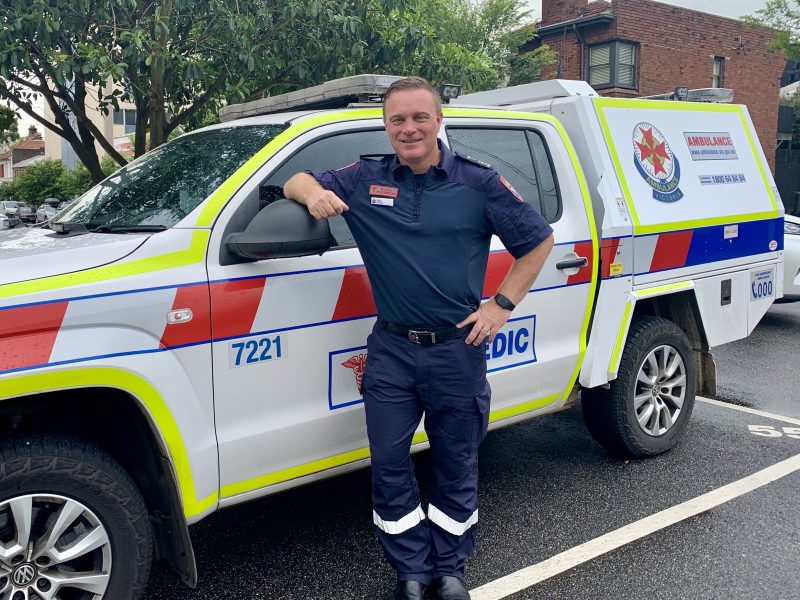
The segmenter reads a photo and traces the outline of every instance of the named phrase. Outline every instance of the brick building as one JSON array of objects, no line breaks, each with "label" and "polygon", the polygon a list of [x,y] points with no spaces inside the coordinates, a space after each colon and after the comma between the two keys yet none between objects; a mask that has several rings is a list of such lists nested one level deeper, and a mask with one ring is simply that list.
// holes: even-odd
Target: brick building
[{"label": "brick building", "polygon": [[770,30],[754,29],[741,21],[674,6],[651,0],[542,0],[542,20],[538,30],[539,38],[525,46],[524,51],[544,42],[560,55],[560,63],[552,68],[561,78],[586,80],[602,95],[621,97],[648,96],[669,93],[680,85],[692,89],[718,87],[731,88],[734,92],[734,102],[747,105],[767,158],[774,169],[778,115],[780,78],[787,61],[782,54],[766,49],[773,34]]},{"label": "brick building", "polygon": [[31,125],[29,128],[29,134],[25,139],[15,144],[9,149],[0,155],[0,182],[10,181],[23,170],[38,159],[44,158],[44,151],[45,143],[35,126]]}]

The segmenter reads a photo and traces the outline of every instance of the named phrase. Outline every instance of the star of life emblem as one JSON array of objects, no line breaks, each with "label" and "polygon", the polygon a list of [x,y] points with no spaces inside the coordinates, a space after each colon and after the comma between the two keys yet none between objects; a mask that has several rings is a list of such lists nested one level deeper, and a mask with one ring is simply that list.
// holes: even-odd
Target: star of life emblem
[{"label": "star of life emblem", "polygon": [[676,202],[684,196],[679,188],[680,176],[680,164],[662,133],[650,123],[642,122],[633,127],[633,138],[634,163],[639,173],[643,178],[653,189],[653,199],[668,203]]},{"label": "star of life emblem", "polygon": [[355,380],[359,393],[362,393],[363,378],[368,354],[362,353],[356,355],[341,363],[342,366],[353,370],[355,376]]}]

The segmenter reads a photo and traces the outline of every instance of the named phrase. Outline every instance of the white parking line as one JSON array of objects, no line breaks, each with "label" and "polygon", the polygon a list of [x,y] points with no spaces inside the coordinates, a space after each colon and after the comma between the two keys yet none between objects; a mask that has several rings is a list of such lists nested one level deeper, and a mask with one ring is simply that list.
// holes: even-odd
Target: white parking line
[{"label": "white parking line", "polygon": [[717,406],[731,409],[763,417],[781,421],[798,425],[800,425],[800,419],[796,419],[754,409],[747,407],[740,406],[703,397],[697,396],[696,400]]},{"label": "white parking line", "polygon": [[613,550],[743,495],[794,472],[800,470],[800,453],[749,476],[647,517],[563,552],[535,565],[530,566],[474,589],[470,592],[472,600],[497,600],[511,595]]}]

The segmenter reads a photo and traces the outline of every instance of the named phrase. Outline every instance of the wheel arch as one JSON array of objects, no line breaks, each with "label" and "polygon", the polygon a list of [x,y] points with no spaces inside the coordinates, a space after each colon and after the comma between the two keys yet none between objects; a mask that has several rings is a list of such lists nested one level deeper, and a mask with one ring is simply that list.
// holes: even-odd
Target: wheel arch
[{"label": "wheel arch", "polygon": [[670,320],[683,330],[689,340],[694,358],[696,378],[696,393],[700,395],[712,396],[716,395],[716,369],[699,307],[693,281],[688,281],[630,292],[626,315],[621,326],[621,335],[617,340],[609,371],[616,374],[621,353],[631,321],[638,316],[655,316]]},{"label": "wheel arch", "polygon": [[[147,382],[129,372],[118,369],[77,369],[78,373],[71,371],[58,371],[18,377],[4,381],[0,394],[0,435],[38,435],[59,434],[84,439],[95,444],[112,456],[131,477],[145,500],[156,537],[157,557],[165,559],[188,585],[197,585],[197,571],[186,517],[200,505],[196,500],[184,448],[181,439],[169,439],[169,432],[163,431],[165,415],[152,413],[153,398],[143,398],[141,393],[159,395]],[[76,377],[83,380],[82,385],[75,381]],[[136,381],[138,386],[125,385]]]}]

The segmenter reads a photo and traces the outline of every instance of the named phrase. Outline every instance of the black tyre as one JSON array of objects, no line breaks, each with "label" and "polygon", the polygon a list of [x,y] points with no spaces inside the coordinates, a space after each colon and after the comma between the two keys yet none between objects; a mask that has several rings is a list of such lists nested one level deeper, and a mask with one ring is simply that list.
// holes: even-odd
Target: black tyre
[{"label": "black tyre", "polygon": [[147,508],[133,481],[114,459],[95,445],[68,438],[31,438],[6,440],[0,448],[0,598],[30,597],[43,599],[66,598],[73,600],[136,600],[146,585],[152,558],[153,536]]},{"label": "black tyre", "polygon": [[612,381],[609,389],[582,390],[582,404],[584,419],[591,434],[600,444],[613,452],[636,456],[652,456],[671,449],[684,433],[693,409],[695,398],[695,364],[687,336],[674,322],[659,317],[639,316],[632,321],[616,380]]}]

